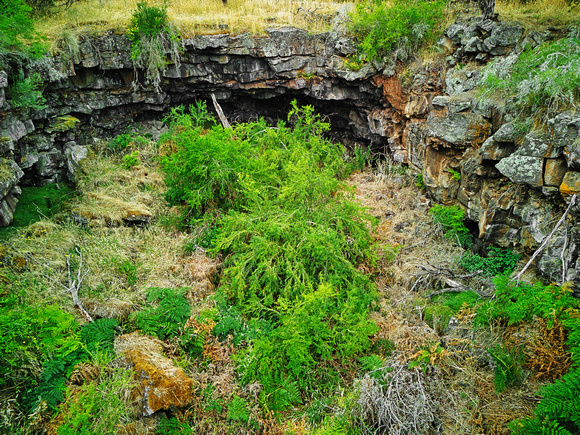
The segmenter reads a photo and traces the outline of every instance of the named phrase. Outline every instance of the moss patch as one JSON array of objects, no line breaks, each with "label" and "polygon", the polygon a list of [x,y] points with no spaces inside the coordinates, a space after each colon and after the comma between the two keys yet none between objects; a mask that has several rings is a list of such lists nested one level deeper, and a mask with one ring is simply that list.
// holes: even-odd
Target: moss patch
[{"label": "moss patch", "polygon": [[0,238],[6,238],[18,228],[27,226],[44,218],[50,218],[56,214],[61,208],[64,202],[71,197],[73,193],[73,189],[63,184],[52,184],[45,186],[24,188],[15,211],[14,218],[12,225],[4,228],[0,228]]}]

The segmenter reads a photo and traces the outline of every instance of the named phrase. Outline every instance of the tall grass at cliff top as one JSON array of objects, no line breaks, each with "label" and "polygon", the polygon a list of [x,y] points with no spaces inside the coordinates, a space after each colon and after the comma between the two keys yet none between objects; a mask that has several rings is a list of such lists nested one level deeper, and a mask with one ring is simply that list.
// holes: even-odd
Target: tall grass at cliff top
[{"label": "tall grass at cliff top", "polygon": [[[300,1],[288,0],[230,0],[226,6],[219,0],[205,0],[201,1],[185,0],[175,0],[167,3],[169,19],[177,28],[183,38],[194,34],[218,32],[241,33],[247,31],[258,34],[268,27],[292,26],[312,30],[328,30],[333,15],[344,3],[336,1],[320,2],[309,0]],[[38,30],[52,39],[58,38],[63,29],[72,27],[91,34],[111,30],[122,30],[128,28],[132,13],[137,7],[138,0],[88,0],[75,2],[68,10],[63,10],[56,14],[42,18],[37,21]],[[152,0],[148,2],[150,6],[164,6],[164,1]]]},{"label": "tall grass at cliff top", "polygon": [[580,94],[578,90],[580,86],[580,40],[578,36],[578,31],[572,31],[568,37],[545,43],[535,49],[523,52],[517,59],[513,58],[501,59],[489,64],[484,71],[482,79],[482,88],[485,94],[500,94],[507,97],[506,109],[522,118],[529,117],[545,121],[559,111],[570,108],[576,108],[580,101]]},{"label": "tall grass at cliff top", "polygon": [[580,6],[571,7],[566,0],[498,0],[496,3],[496,13],[498,13],[501,21],[517,21],[532,30],[542,30],[550,26],[555,27],[564,27],[579,22],[580,18]]}]

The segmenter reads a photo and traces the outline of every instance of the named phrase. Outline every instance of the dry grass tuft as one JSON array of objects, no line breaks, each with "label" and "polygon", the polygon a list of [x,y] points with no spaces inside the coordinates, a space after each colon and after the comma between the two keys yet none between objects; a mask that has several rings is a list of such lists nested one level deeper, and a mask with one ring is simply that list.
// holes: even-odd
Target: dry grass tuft
[{"label": "dry grass tuft", "polygon": [[553,382],[557,379],[566,374],[571,366],[571,355],[566,346],[566,333],[561,323],[556,319],[550,329],[548,327],[547,322],[544,318],[535,317],[532,324],[525,323],[511,326],[506,330],[505,339],[508,345],[516,349],[522,349],[526,357],[526,366],[530,369],[534,379],[539,380]]},{"label": "dry grass tuft", "polygon": [[549,27],[565,27],[577,23],[580,18],[580,8],[577,7],[573,8],[567,5],[565,0],[537,0],[525,2],[514,0],[498,0],[496,3],[496,11],[499,15],[500,21],[518,21],[531,30],[544,30]]},{"label": "dry grass tuft", "polygon": [[[321,31],[328,29],[335,12],[344,4],[338,1],[319,2],[308,0],[297,2],[293,0],[230,0],[225,7],[221,0],[206,0],[202,1],[179,0],[168,3],[168,13],[170,20],[176,27],[183,38],[202,33],[230,33],[237,34],[248,31],[257,35],[268,27],[292,26],[315,31]],[[59,39],[64,31],[73,27],[80,33],[89,34],[99,34],[109,30],[121,32],[128,28],[132,13],[137,7],[138,0],[89,0],[76,2],[68,9],[39,21],[36,28],[53,40]],[[164,6],[163,1],[151,1],[149,5]]]},{"label": "dry grass tuft", "polygon": [[415,316],[415,319],[405,316],[399,312],[393,307],[385,307],[379,312],[372,312],[371,317],[380,329],[374,336],[374,340],[386,339],[394,343],[399,354],[399,358],[404,361],[410,360],[420,348],[426,348],[435,343],[439,342],[439,338],[435,331],[420,319]]},{"label": "dry grass tuft", "polygon": [[83,304],[85,308],[93,318],[107,318],[116,319],[120,321],[125,320],[133,310],[132,304],[126,301],[113,298],[112,299],[108,298],[107,300],[103,301],[92,299],[83,300]]}]

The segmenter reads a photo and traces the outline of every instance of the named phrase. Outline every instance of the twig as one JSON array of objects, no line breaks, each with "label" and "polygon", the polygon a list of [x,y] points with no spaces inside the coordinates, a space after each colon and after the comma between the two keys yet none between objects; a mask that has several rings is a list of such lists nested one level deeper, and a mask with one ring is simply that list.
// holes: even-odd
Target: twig
[{"label": "twig", "polygon": [[568,239],[568,230],[567,226],[564,226],[564,243],[562,249],[561,254],[562,272],[560,285],[564,284],[566,278],[567,266],[565,259],[565,256]]},{"label": "twig", "polygon": [[219,118],[221,122],[223,127],[226,129],[230,129],[232,128],[223,111],[216,98],[214,93],[211,94],[211,95],[213,103]]},{"label": "twig", "polygon": [[[510,280],[510,283],[515,280],[518,284],[520,279],[523,274],[529,267],[537,256],[541,253],[548,243],[565,220],[572,207],[574,206],[577,198],[577,194],[574,194],[571,198],[568,206],[566,210],[555,226],[552,231],[544,240],[539,248],[535,252],[520,272]],[[561,278],[564,279],[564,277]]]},{"label": "twig", "polygon": [[[79,264],[76,279],[72,279],[71,271],[70,256],[67,256],[67,260],[68,286],[47,275],[44,275],[45,278],[65,289],[66,292],[70,293],[73,300],[74,305],[78,308],[82,315],[86,318],[88,322],[93,322],[91,315],[87,312],[79,298],[78,293],[85,277],[86,277],[90,270],[88,267],[84,272],[82,272],[83,262],[83,258],[82,251],[75,247],[75,251],[79,256]],[[32,256],[26,256],[32,261],[37,264],[46,268],[47,266],[43,265],[35,260]]]}]

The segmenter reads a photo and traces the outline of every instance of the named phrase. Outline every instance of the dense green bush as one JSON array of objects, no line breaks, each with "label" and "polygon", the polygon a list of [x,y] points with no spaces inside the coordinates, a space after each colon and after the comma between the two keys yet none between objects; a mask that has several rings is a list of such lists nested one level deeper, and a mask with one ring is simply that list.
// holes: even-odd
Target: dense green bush
[{"label": "dense green bush", "polygon": [[8,97],[10,98],[12,107],[16,109],[27,110],[42,110],[46,108],[46,101],[42,95],[42,91],[40,90],[41,82],[39,74],[35,73],[24,76],[24,73],[21,69],[18,73],[12,76],[12,83],[8,89]]},{"label": "dense green bush", "polygon": [[534,411],[534,417],[530,417],[512,422],[509,426],[513,435],[542,435],[546,434],[571,435],[580,433],[580,370],[576,367],[553,384],[548,385],[542,388],[538,393],[543,399],[539,402]]},{"label": "dense green bush", "polygon": [[145,334],[153,335],[163,340],[167,338],[175,336],[184,325],[191,313],[191,306],[185,296],[186,289],[150,288],[148,294],[147,301],[151,306],[148,308],[133,314],[131,317],[137,327]]},{"label": "dense green bush", "polygon": [[34,24],[33,20],[30,16],[31,8],[22,0],[12,0],[3,3],[0,12],[0,67],[6,68],[9,61],[17,61],[21,64],[24,60],[38,57],[45,51],[45,47],[40,43],[40,39],[34,28]]},{"label": "dense green bush", "polygon": [[470,272],[482,270],[485,275],[492,277],[501,274],[509,274],[514,270],[521,257],[519,254],[513,252],[511,249],[495,247],[490,247],[488,250],[488,257],[483,257],[477,254],[467,254],[461,259],[460,266]]},{"label": "dense green bush", "polygon": [[167,173],[168,198],[174,203],[187,202],[195,219],[209,213],[215,220],[211,252],[225,256],[219,299],[214,335],[223,338],[230,336],[239,349],[235,358],[243,383],[251,383],[257,380],[264,386],[259,400],[269,409],[279,410],[300,401],[303,394],[316,384],[318,388],[337,375],[332,369],[320,370],[321,364],[344,363],[370,347],[369,337],[376,328],[368,318],[368,311],[377,294],[373,284],[358,268],[362,263],[374,264],[374,250],[368,228],[371,218],[352,198],[342,179],[362,158],[349,163],[343,148],[321,136],[328,128],[309,106],[300,108],[294,103],[289,115],[292,126],[282,121],[272,128],[262,120],[225,130],[210,119],[203,103],[189,110],[175,109],[170,118],[170,133],[163,138],[160,148],[177,150],[163,159],[163,167]]},{"label": "dense green bush", "polygon": [[557,112],[569,107],[575,107],[579,100],[580,78],[578,71],[580,67],[580,40],[576,31],[569,37],[545,43],[534,49],[527,50],[515,60],[511,58],[495,60],[485,68],[482,79],[482,92],[487,93],[500,93],[507,98],[507,111],[517,114],[520,118],[529,117],[546,120]]},{"label": "dense green bush", "polygon": [[174,63],[179,63],[181,48],[178,37],[170,25],[167,13],[167,6],[157,7],[148,5],[146,1],[137,2],[137,9],[133,12],[129,29],[127,35],[132,43],[132,58],[135,63],[136,67],[145,69],[147,82],[158,88],[161,81],[161,73],[167,66],[166,54],[170,55]]},{"label": "dense green bush", "polygon": [[358,4],[351,16],[352,20],[350,29],[360,41],[360,55],[368,61],[383,58],[389,55],[396,60],[406,60],[416,53],[419,47],[435,37],[437,27],[443,17],[444,1],[404,0],[394,0],[390,2],[379,0],[368,0]]},{"label": "dense green bush", "polygon": [[433,219],[441,224],[446,238],[453,241],[457,241],[462,247],[466,248],[470,246],[472,242],[472,238],[470,232],[465,226],[463,222],[466,212],[457,206],[452,206],[434,205],[429,212],[433,215]]}]

